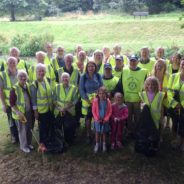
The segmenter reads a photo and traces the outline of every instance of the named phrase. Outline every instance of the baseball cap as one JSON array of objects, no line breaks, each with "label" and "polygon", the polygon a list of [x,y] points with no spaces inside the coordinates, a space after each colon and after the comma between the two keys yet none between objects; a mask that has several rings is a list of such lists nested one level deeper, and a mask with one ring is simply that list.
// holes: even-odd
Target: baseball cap
[{"label": "baseball cap", "polygon": [[131,55],[129,60],[132,61],[138,61],[138,57],[135,55]]},{"label": "baseball cap", "polygon": [[115,58],[115,60],[119,60],[123,61],[123,56],[119,55],[118,54]]},{"label": "baseball cap", "polygon": [[108,69],[106,68],[112,69],[112,65],[109,63],[105,63],[104,65],[104,69]]}]

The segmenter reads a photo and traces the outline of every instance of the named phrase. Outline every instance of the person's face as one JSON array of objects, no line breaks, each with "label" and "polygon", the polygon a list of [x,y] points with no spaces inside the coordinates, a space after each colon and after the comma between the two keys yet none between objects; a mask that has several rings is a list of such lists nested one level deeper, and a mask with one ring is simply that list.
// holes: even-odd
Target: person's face
[{"label": "person's face", "polygon": [[79,56],[80,61],[83,61],[81,62],[85,61],[86,57],[86,54],[84,53],[80,53]]},{"label": "person's face", "polygon": [[73,67],[72,66],[73,58],[69,56],[65,58],[65,65],[69,68]]},{"label": "person's face", "polygon": [[87,70],[89,74],[91,74],[95,73],[95,65],[91,63],[90,62],[87,66]]},{"label": "person's face", "polygon": [[149,58],[149,50],[147,49],[142,49],[141,53],[141,57],[144,58]]},{"label": "person's face", "polygon": [[61,57],[64,55],[64,49],[62,48],[58,48],[57,51],[57,55]]},{"label": "person's face", "polygon": [[78,53],[83,50],[81,46],[77,46],[76,51]]},{"label": "person's face", "polygon": [[154,92],[156,87],[153,83],[154,82],[149,81],[147,84],[147,88],[149,92]]},{"label": "person's face", "polygon": [[62,77],[62,82],[64,85],[68,85],[69,83],[69,77],[65,75]]},{"label": "person's face", "polygon": [[123,61],[119,60],[116,60],[116,68],[120,69],[124,67],[124,65]]},{"label": "person's face", "polygon": [[27,78],[28,77],[24,74],[21,74],[20,76],[19,74],[19,81],[20,85],[24,86],[22,85],[26,84]]},{"label": "person's face", "polygon": [[109,56],[110,54],[110,50],[107,48],[103,48],[103,53],[105,56]]},{"label": "person's face", "polygon": [[113,51],[114,49],[114,54],[116,55],[120,55],[121,49],[117,47],[114,47]]},{"label": "person's face", "polygon": [[51,44],[48,44],[46,47],[47,53],[51,54],[53,49]]},{"label": "person's face", "polygon": [[104,69],[104,74],[106,77],[110,77],[112,74],[112,69],[111,68],[108,68]]},{"label": "person's face", "polygon": [[131,69],[135,70],[137,67],[138,61],[134,60],[130,60],[130,61],[129,65]]},{"label": "person's face", "polygon": [[172,58],[172,63],[174,63],[179,64],[180,62],[180,60],[175,54]]},{"label": "person's face", "polygon": [[123,100],[122,95],[121,94],[117,94],[115,97],[115,102],[118,104],[122,104]]},{"label": "person's face", "polygon": [[101,100],[105,100],[106,98],[106,94],[104,90],[100,90],[98,94],[98,95]]},{"label": "person's face", "polygon": [[163,72],[164,70],[164,64],[161,62],[157,62],[156,66],[155,67],[156,71],[158,71]]},{"label": "person's face", "polygon": [[10,53],[10,56],[12,56],[16,58],[19,58],[19,53],[16,49],[12,49]]},{"label": "person's face", "polygon": [[164,49],[163,48],[159,48],[157,51],[157,57],[159,58],[163,58],[164,56]]},{"label": "person's face", "polygon": [[102,53],[98,52],[95,54],[95,61],[100,61],[101,62],[103,58],[103,57]]},{"label": "person's face", "polygon": [[16,67],[16,61],[14,59],[10,59],[8,63],[8,68],[11,69],[15,69]]},{"label": "person's face", "polygon": [[39,79],[43,79],[45,75],[45,70],[43,68],[39,68],[37,71],[37,78]]},{"label": "person's face", "polygon": [[44,64],[44,58],[45,58],[43,54],[38,54],[37,57],[36,55],[37,63],[41,63]]}]

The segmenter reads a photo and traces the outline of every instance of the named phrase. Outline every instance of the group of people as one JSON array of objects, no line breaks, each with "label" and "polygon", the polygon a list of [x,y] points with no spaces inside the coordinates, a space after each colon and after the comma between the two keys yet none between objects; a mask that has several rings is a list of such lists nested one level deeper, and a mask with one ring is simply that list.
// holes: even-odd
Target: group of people
[{"label": "group of people", "polygon": [[[180,149],[184,152],[184,117],[183,113],[184,103],[184,58],[178,53],[173,54],[170,58],[165,58],[164,53],[164,49],[161,47],[155,50],[155,57],[150,57],[149,47],[145,47],[141,48],[139,58],[135,55],[127,56],[122,54],[120,45],[115,45],[112,53],[109,47],[105,47],[101,50],[95,50],[92,56],[88,57],[86,53],[80,45],[77,46],[75,55],[71,54],[65,54],[65,47],[58,47],[55,54],[51,43],[46,44],[46,52],[40,51],[36,52],[36,62],[31,65],[20,58],[20,52],[18,48],[14,47],[10,49],[9,56],[6,61],[1,61],[0,86],[0,96],[2,103],[3,111],[7,114],[12,143],[19,143],[22,151],[28,154],[33,148],[32,143],[32,137],[35,120],[38,120],[39,130],[39,150],[44,151],[48,150],[49,144],[55,135],[54,129],[60,130],[67,144],[71,145],[75,142],[76,130],[80,123],[81,118],[85,119],[86,136],[85,141],[90,144],[95,137],[94,153],[96,153],[101,150],[106,153],[107,147],[107,134],[110,138],[110,146],[112,150],[122,147],[122,138],[125,127],[127,136],[139,140],[142,134],[147,135],[146,139],[150,139],[151,131],[150,127],[158,133],[155,149],[158,148],[162,135],[163,128],[169,126],[172,119],[172,146]],[[144,133],[141,129],[145,129]]]}]

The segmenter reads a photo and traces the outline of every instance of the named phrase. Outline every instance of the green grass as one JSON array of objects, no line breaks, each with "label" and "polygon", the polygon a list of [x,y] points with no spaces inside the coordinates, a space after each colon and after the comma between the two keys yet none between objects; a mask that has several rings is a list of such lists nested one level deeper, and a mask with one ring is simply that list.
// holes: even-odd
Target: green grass
[{"label": "green grass", "polygon": [[138,17],[134,20],[133,16],[123,15],[113,15],[105,14],[81,16],[77,15],[72,15],[61,17],[52,18],[48,18],[43,21],[39,22],[8,22],[4,21],[0,22],[0,34],[4,35],[7,39],[11,39],[13,35],[28,33],[28,34],[47,33],[53,34],[55,38],[54,45],[64,45],[67,50],[73,50],[77,44],[82,44],[86,50],[98,48],[102,48],[105,44],[112,48],[115,43],[121,43],[124,51],[130,50],[135,51],[139,50],[141,47],[146,45],[153,48],[160,46],[166,47],[175,46],[183,47],[184,29],[180,29],[181,22],[178,19],[180,13],[172,13],[170,14],[164,14],[152,16],[145,18],[144,17],[140,20]]}]

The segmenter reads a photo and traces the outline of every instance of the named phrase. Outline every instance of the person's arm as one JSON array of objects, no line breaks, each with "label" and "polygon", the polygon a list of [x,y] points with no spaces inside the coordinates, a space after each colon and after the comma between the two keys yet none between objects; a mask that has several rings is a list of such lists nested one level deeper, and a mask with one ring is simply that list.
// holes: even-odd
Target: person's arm
[{"label": "person's arm", "polygon": [[1,76],[0,77],[0,100],[1,98],[3,112],[6,113],[6,109],[7,109],[5,101],[5,97],[3,91],[4,85],[3,84],[3,80]]},{"label": "person's arm", "polygon": [[37,99],[37,88],[32,84],[30,87],[31,100],[33,107],[34,115],[36,120],[38,120],[39,116],[38,118],[38,114]]},{"label": "person's arm", "polygon": [[112,106],[110,100],[107,100],[107,113],[104,118],[104,122],[108,122],[112,113]]},{"label": "person's arm", "polygon": [[80,79],[79,86],[79,92],[82,98],[82,99],[89,100],[87,95],[85,91],[85,84],[84,77],[85,79],[85,74],[83,74]]},{"label": "person's arm", "polygon": [[113,96],[116,92],[119,92],[123,94],[124,94],[123,91],[122,77],[122,74],[121,77],[118,82],[116,86],[112,92],[111,92]]},{"label": "person's arm", "polygon": [[128,117],[128,109],[129,108],[125,107],[122,109],[120,121],[123,121],[127,119]]},{"label": "person's arm", "polygon": [[97,107],[98,103],[96,103],[96,98],[94,101],[93,99],[92,106],[92,111],[93,117],[95,121],[99,121],[99,116],[97,111]]}]

